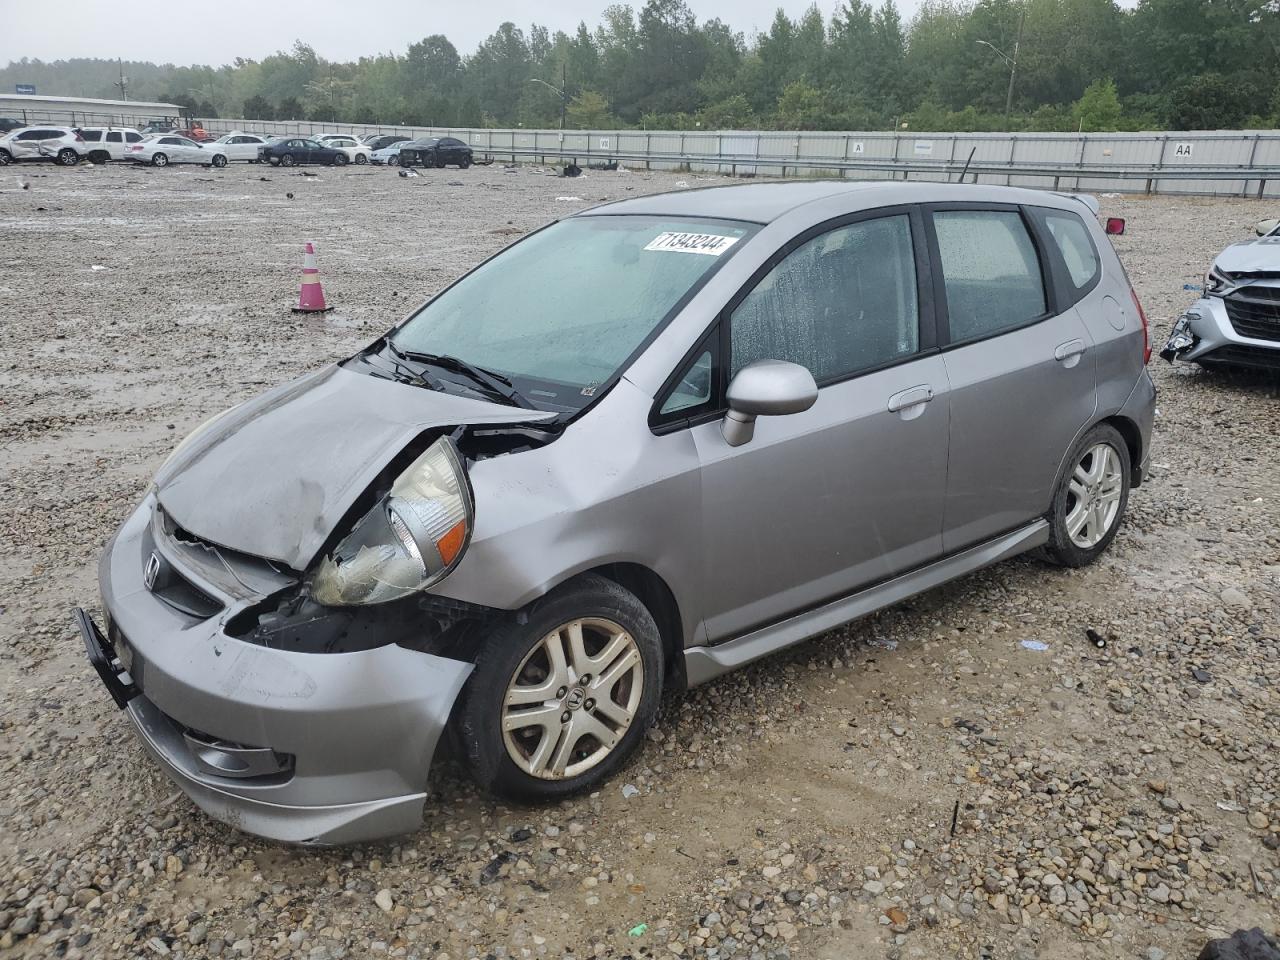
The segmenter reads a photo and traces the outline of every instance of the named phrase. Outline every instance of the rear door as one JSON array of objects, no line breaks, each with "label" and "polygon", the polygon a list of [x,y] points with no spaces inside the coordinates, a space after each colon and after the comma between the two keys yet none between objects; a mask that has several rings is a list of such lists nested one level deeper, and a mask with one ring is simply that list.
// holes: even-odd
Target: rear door
[{"label": "rear door", "polygon": [[123,159],[124,153],[124,135],[123,131],[117,130],[109,130],[105,133],[104,142],[105,146],[112,160],[119,160]]},{"label": "rear door", "polygon": [[808,368],[821,388],[815,405],[801,414],[758,418],[753,439],[737,448],[727,445],[716,410],[691,426],[702,469],[706,628],[715,643],[930,561],[940,552],[946,477],[948,391],[944,366],[935,344],[929,269],[920,212],[904,206],[841,219],[806,232],[783,248],[731,303],[721,319],[722,339],[689,359],[658,414],[680,419],[689,415],[710,366],[723,387],[740,368],[761,359],[791,360]]},{"label": "rear door", "polygon": [[1012,204],[935,205],[929,208],[929,232],[945,365],[951,389],[948,475],[943,543],[949,553],[1009,531],[1047,513],[1060,464],[1082,429],[1090,422],[1096,407],[1094,352],[1089,332],[1071,303],[1063,303],[1053,281],[1046,239],[1029,213]]}]

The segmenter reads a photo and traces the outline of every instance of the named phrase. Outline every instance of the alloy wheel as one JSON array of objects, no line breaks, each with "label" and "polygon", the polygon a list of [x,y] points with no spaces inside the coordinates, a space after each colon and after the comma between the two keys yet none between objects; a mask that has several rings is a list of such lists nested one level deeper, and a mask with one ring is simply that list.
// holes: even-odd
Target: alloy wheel
[{"label": "alloy wheel", "polygon": [[645,677],[640,650],[631,634],[616,622],[603,618],[581,618],[564,624],[542,637],[519,664],[509,681],[503,702],[502,732],[509,757],[521,770],[540,779],[561,780],[578,776],[601,762],[617,745],[633,721],[643,693]]},{"label": "alloy wheel", "polygon": [[1098,443],[1088,449],[1076,465],[1069,483],[1065,525],[1072,542],[1081,549],[1090,549],[1097,545],[1108,533],[1118,517],[1123,487],[1120,458],[1109,443]]}]

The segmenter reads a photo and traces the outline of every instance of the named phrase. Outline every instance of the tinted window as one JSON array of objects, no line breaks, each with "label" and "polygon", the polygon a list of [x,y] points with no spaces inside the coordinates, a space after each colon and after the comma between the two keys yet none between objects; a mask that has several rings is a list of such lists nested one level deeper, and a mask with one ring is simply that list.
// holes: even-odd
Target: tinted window
[{"label": "tinted window", "polygon": [[166,138],[161,138],[160,143],[167,145],[182,145],[183,141],[176,137],[164,137]]},{"label": "tinted window", "polygon": [[1044,220],[1065,264],[1071,280],[1078,293],[1090,287],[1100,271],[1100,261],[1086,226],[1078,216],[1069,213],[1045,211]]},{"label": "tinted window", "polygon": [[950,337],[953,342],[975,339],[1017,327],[1044,315],[1046,308],[1045,292],[1037,253],[1021,217],[1016,211],[936,211],[934,219],[948,305]]},{"label": "tinted window", "polygon": [[18,135],[14,139],[21,140],[40,140],[60,138],[63,134],[63,131],[43,129],[34,129]]},{"label": "tinted window", "polygon": [[111,131],[106,134],[106,142],[117,143],[123,142],[123,136],[121,132],[117,131]]},{"label": "tinted window", "polygon": [[143,139],[140,133],[129,132],[125,134],[126,142],[133,143],[139,142]]},{"label": "tinted window", "polygon": [[901,215],[859,222],[829,231],[804,243],[776,265],[735,309],[731,318],[732,374],[752,362],[763,359],[787,360],[807,367],[818,381],[835,379],[913,354],[918,348],[919,316],[913,247],[908,215]]},{"label": "tinted window", "polygon": [[83,130],[79,132],[84,142],[101,142],[103,132],[99,130]]}]

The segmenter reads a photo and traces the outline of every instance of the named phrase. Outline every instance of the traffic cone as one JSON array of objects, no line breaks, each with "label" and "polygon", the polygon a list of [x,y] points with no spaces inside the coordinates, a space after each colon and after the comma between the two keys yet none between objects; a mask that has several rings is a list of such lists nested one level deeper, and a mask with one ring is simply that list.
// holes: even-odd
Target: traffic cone
[{"label": "traffic cone", "polygon": [[306,242],[305,252],[298,306],[292,310],[296,313],[324,312],[330,309],[326,304],[317,266],[313,242]]}]

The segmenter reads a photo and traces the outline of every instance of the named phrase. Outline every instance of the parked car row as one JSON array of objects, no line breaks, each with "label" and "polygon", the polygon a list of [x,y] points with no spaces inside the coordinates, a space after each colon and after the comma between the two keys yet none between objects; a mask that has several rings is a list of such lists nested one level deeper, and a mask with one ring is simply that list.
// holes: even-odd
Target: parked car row
[{"label": "parked car row", "polygon": [[443,167],[452,163],[465,170],[473,161],[472,149],[460,139],[445,137],[412,138],[398,135],[374,134],[361,138],[343,134],[326,134],[316,137],[292,136],[276,137],[233,131],[213,139],[203,128],[158,130],[149,125],[141,131],[123,127],[71,127],[51,126],[20,127],[0,136],[0,165],[21,161],[50,161],[69,166],[86,159],[97,162],[127,160],[161,166],[178,163],[196,163],[220,168],[233,161],[289,166],[303,164],[358,165],[371,164]]}]

